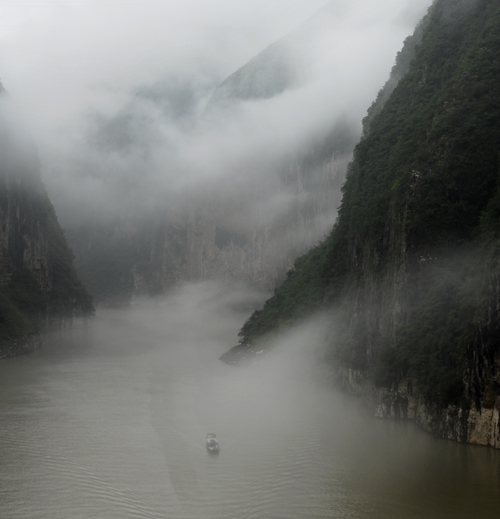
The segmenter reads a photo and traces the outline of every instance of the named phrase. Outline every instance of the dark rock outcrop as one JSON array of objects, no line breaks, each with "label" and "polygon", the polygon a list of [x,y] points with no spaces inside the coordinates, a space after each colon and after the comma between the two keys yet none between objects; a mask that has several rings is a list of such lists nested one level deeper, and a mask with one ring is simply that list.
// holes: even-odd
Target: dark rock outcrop
[{"label": "dark rock outcrop", "polygon": [[11,111],[8,98],[4,92],[0,99],[0,357],[33,350],[41,344],[38,334],[45,329],[66,324],[74,318],[92,315],[94,310],[89,296],[79,281],[72,265],[73,257],[41,180],[36,148],[21,128]]},{"label": "dark rock outcrop", "polygon": [[329,360],[338,372],[338,384],[370,401],[379,417],[414,418],[422,427],[445,438],[500,447],[499,403],[500,313],[499,271],[500,230],[499,217],[500,69],[496,64],[500,41],[500,5],[492,0],[436,0],[419,30],[419,41],[408,70],[381,106],[374,106],[365,124],[365,135],[357,146],[347,176],[337,223],[324,242],[297,261],[285,280],[262,310],[256,311],[242,328],[239,349],[246,346],[260,352],[259,340],[301,322],[316,311],[329,312],[330,322],[326,340]]},{"label": "dark rock outcrop", "polygon": [[[294,150],[264,149],[263,156],[230,158],[227,166],[222,159],[220,175],[182,190],[173,200],[166,196],[153,211],[148,207],[139,217],[124,210],[121,215],[106,223],[94,222],[68,230],[68,240],[76,255],[75,264],[79,274],[95,297],[96,304],[126,304],[136,297],[161,293],[180,281],[210,278],[243,282],[269,292],[280,282],[297,257],[319,242],[329,230],[335,219],[348,164],[360,135],[360,127],[345,115],[298,141]],[[304,65],[298,49],[314,38],[315,32],[327,12],[308,22],[307,26],[270,46],[223,81],[214,91],[204,117],[217,121],[216,127],[224,126],[228,113],[246,103],[276,97],[300,83],[300,70]],[[198,166],[202,172],[204,165],[201,161]]]}]

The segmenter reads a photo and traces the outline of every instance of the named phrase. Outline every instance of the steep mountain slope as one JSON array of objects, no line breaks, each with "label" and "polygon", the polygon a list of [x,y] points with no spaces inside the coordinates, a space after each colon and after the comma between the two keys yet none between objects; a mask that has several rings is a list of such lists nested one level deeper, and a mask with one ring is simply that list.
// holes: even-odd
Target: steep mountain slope
[{"label": "steep mountain slope", "polygon": [[91,299],[79,281],[72,265],[73,257],[41,180],[36,149],[24,136],[9,113],[8,101],[3,91],[0,99],[0,358],[35,348],[39,340],[38,331],[63,322],[78,316],[91,315],[93,311]]},{"label": "steep mountain slope", "polygon": [[315,40],[321,33],[331,31],[338,19],[339,12],[343,8],[338,6],[337,2],[327,2],[318,12],[284,37],[270,45],[244,65],[223,80],[213,93],[208,103],[207,111],[234,106],[236,102],[271,98],[299,85],[305,81],[310,63],[310,54]]},{"label": "steep mountain slope", "polygon": [[[349,125],[342,122],[333,131],[340,135],[338,141],[319,140],[309,150],[263,164],[243,164],[237,178],[211,184],[203,191],[186,192],[173,203],[165,203],[165,208],[141,217],[123,215],[106,223],[89,224],[68,230],[67,234],[70,245],[76,256],[75,265],[79,274],[98,304],[123,304],[138,296],[160,294],[179,281],[213,278],[246,283],[268,291],[273,289],[292,265],[294,259],[319,241],[333,223],[341,195],[341,187],[357,134]],[[267,174],[268,181],[263,184],[257,179]]]},{"label": "steep mountain slope", "polygon": [[255,312],[241,330],[241,343],[226,359],[251,352],[258,341],[260,350],[268,337],[302,321],[315,312],[328,310],[330,323],[327,335],[329,357],[338,368],[339,380],[353,390],[369,394],[378,406],[378,415],[407,416],[444,437],[500,447],[500,357],[499,272],[500,72],[500,4],[491,0],[436,0],[419,30],[423,36],[408,70],[382,107],[374,105],[365,124],[365,135],[356,148],[343,190],[343,198],[337,221],[328,239],[295,262],[295,266],[262,310]]},{"label": "steep mountain slope", "polygon": [[224,80],[213,93],[208,105],[209,110],[217,106],[227,106],[238,100],[244,100],[270,98],[281,93],[292,86],[297,82],[299,66],[287,45],[280,41],[270,46]]},{"label": "steep mountain slope", "polygon": [[[272,290],[292,265],[295,258],[320,241],[333,225],[349,160],[360,133],[360,125],[343,116],[330,124],[306,135],[292,150],[272,149],[272,142],[251,155],[246,150],[236,157],[228,149],[228,158],[221,157],[214,177],[195,182],[172,199],[165,196],[154,210],[144,209],[140,217],[127,212],[126,203],[121,215],[104,223],[91,223],[68,230],[68,239],[76,257],[75,266],[98,304],[126,303],[136,296],[158,294],[182,280],[214,278],[246,283],[267,291]],[[231,124],[238,124],[238,109],[253,103],[270,102],[297,85],[303,65],[304,49],[315,34],[320,18],[300,31],[270,46],[223,81],[214,91],[200,125],[205,124],[214,131],[223,128],[221,140],[231,147]],[[128,118],[122,117],[106,125],[106,138],[97,137],[101,143],[125,143],[119,151],[126,156],[127,140],[122,136],[128,128],[121,119],[126,119],[133,127],[133,114]],[[202,171],[206,167],[201,160],[196,166]],[[164,169],[172,167],[166,159]],[[204,140],[211,142],[210,134]],[[247,144],[237,143],[243,149]]]}]

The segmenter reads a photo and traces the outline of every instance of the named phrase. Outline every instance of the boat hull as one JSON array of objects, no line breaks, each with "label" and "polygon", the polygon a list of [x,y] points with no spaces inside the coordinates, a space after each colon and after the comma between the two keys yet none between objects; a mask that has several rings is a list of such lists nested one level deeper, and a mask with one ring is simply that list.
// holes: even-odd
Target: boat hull
[{"label": "boat hull", "polygon": [[206,445],[207,451],[211,453],[216,454],[219,452],[219,444],[214,433],[207,433],[206,440]]}]

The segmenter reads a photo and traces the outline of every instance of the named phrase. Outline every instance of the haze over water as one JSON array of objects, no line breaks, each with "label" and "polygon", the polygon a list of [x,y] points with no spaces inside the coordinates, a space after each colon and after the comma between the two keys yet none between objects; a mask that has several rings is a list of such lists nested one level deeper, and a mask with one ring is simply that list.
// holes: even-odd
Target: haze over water
[{"label": "haze over water", "polygon": [[[0,518],[7,519],[213,518],[496,518],[500,505],[500,452],[436,440],[409,423],[374,420],[363,411],[357,400],[337,394],[325,380],[324,373],[296,347],[298,343],[314,345],[314,336],[307,330],[258,365],[232,368],[217,358],[235,342],[237,331],[248,313],[237,309],[249,301],[247,296],[207,284],[188,285],[166,301],[118,311],[102,310],[90,327],[51,334],[47,347],[33,354],[0,362]],[[222,449],[217,457],[205,450],[205,433],[216,432]]]}]

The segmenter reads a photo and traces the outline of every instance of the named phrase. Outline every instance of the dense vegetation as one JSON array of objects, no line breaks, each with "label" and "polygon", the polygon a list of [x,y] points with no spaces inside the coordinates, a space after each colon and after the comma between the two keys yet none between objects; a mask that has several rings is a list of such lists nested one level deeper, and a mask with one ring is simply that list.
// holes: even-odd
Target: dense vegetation
[{"label": "dense vegetation", "polygon": [[50,279],[48,286],[41,283],[39,273],[14,260],[9,269],[13,271],[8,283],[0,287],[0,341],[37,333],[43,325],[62,318],[70,318],[83,315],[91,315],[94,311],[91,298],[77,277],[72,265],[73,257],[56,217],[52,204],[43,194],[36,202],[32,216],[36,221],[36,226],[41,228],[48,245],[46,258]]},{"label": "dense vegetation", "polygon": [[40,180],[37,156],[33,145],[17,130],[12,128],[13,122],[0,111],[0,295],[0,343],[36,333],[45,325],[49,325],[57,320],[92,314],[94,310],[90,297],[78,279],[72,264],[73,255],[68,246],[63,232],[60,227],[53,207]]},{"label": "dense vegetation", "polygon": [[366,370],[377,384],[389,386],[405,375],[417,380],[420,392],[428,401],[443,405],[464,403],[464,397],[474,398],[475,375],[470,365],[478,357],[490,358],[498,348],[499,329],[496,302],[500,193],[500,4],[493,0],[436,0],[414,35],[412,60],[406,51],[399,55],[409,69],[388,97],[382,91],[365,121],[365,136],[357,146],[343,190],[343,200],[334,229],[323,243],[296,261],[285,282],[277,288],[273,297],[245,323],[240,334],[245,345],[252,343],[286,326],[297,323],[319,309],[330,308],[333,323],[329,338],[331,354],[337,362]]}]

